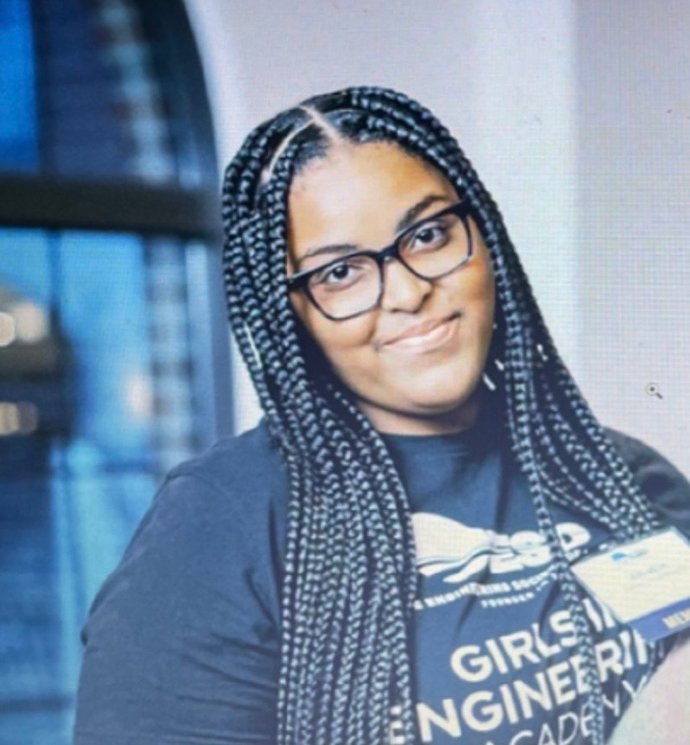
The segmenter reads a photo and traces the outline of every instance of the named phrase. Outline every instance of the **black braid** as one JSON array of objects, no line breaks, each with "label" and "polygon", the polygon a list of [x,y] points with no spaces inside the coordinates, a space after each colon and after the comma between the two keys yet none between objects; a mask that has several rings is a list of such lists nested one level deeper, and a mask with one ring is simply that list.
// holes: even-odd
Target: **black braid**
[{"label": "black braid", "polygon": [[[390,141],[437,167],[471,206],[472,215],[491,255],[497,291],[496,322],[487,368],[497,380],[493,394],[502,400],[513,453],[530,486],[539,525],[547,540],[583,655],[595,723],[593,741],[603,744],[603,710],[594,646],[578,588],[551,517],[549,501],[584,510],[619,537],[636,537],[656,528],[659,522],[626,465],[587,406],[556,350],[497,208],[451,134],[427,109],[398,92],[361,86],[317,96],[259,126],[250,135],[226,170],[223,192],[224,264],[230,322],[264,410],[270,434],[286,463],[290,487],[282,610],[282,636],[278,710],[278,745],[385,744],[394,706],[407,744],[415,742],[409,630],[416,590],[414,542],[408,499],[386,445],[300,325],[289,302],[285,280],[287,249],[287,202],[291,180],[310,159],[327,154],[333,133],[352,142]],[[310,113],[314,110],[328,121],[329,132]]]}]

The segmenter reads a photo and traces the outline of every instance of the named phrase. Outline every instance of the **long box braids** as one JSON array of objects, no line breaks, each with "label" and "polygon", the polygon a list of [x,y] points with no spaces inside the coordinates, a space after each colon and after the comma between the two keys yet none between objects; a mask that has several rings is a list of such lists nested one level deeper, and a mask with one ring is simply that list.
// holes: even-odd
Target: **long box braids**
[{"label": "long box braids", "polygon": [[471,213],[491,255],[497,291],[496,326],[489,356],[500,374],[494,394],[503,398],[513,453],[529,484],[539,523],[553,555],[561,588],[570,608],[585,666],[594,724],[592,742],[604,745],[602,698],[593,641],[581,602],[581,595],[551,518],[549,501],[586,511],[620,538],[638,537],[660,525],[628,468],[598,423],[558,354],[496,206],[453,137],[431,112],[400,92],[374,87],[354,87],[314,97],[260,125],[250,134],[226,170],[222,201],[225,241],[223,265],[231,327],[265,413],[268,430],[287,467],[290,486],[282,602],[281,652],[278,707],[278,745],[375,745],[388,743],[392,711],[399,722],[395,742],[410,745],[415,742],[410,626],[417,585],[411,515],[405,491],[384,442],[354,402],[352,394],[336,378],[295,317],[286,289],[287,203],[291,180],[311,159],[323,156],[336,137],[354,142],[389,141],[428,161],[445,175],[471,207]]}]

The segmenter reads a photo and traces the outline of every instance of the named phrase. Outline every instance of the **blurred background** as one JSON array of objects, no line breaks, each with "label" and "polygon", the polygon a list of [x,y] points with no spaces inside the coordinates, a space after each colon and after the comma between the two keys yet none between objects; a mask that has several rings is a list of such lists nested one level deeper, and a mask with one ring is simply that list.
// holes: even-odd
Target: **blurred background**
[{"label": "blurred background", "polygon": [[0,1],[0,573],[0,745],[67,745],[81,654],[79,631],[96,590],[117,561],[167,469],[221,437],[251,427],[259,417],[256,403],[227,330],[220,272],[219,175],[247,132],[259,121],[309,95],[353,84],[383,84],[407,92],[433,109],[455,134],[500,206],[560,352],[601,421],[650,443],[689,474],[690,362],[688,211],[690,188],[690,8],[684,0],[585,0],[372,1],[184,0],[4,0]]}]

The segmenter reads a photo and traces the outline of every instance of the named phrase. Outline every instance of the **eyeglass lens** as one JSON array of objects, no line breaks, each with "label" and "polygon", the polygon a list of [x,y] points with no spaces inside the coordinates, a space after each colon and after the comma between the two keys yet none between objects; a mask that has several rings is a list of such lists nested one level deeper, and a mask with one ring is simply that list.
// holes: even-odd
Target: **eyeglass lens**
[{"label": "eyeglass lens", "polygon": [[[330,317],[340,319],[355,315],[373,307],[377,304],[382,289],[383,273],[375,259],[369,256],[355,254],[328,265],[321,271],[315,272],[309,279],[309,290],[315,303]],[[426,279],[434,279],[450,272],[467,260],[470,250],[470,240],[467,226],[459,216],[451,212],[444,215],[433,217],[416,226],[413,231],[402,234],[398,242],[399,255],[404,264],[415,273]]]}]

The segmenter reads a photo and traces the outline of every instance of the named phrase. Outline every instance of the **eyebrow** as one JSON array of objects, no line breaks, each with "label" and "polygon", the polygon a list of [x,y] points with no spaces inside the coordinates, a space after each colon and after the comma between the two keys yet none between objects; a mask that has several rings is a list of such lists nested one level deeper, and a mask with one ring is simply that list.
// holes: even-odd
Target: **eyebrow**
[{"label": "eyebrow", "polygon": [[[452,201],[447,195],[435,194],[429,194],[416,203],[405,212],[396,224],[395,231],[396,236],[415,222],[419,215],[431,205],[440,202],[450,203]],[[299,269],[307,258],[324,254],[345,254],[355,252],[361,248],[353,244],[342,243],[340,244],[332,244],[310,249],[297,261],[297,268]]]},{"label": "eyebrow", "polygon": [[432,204],[439,202],[444,202],[449,203],[452,201],[448,196],[436,194],[429,194],[405,212],[403,216],[396,225],[396,235],[404,230],[415,222],[418,216]]}]

